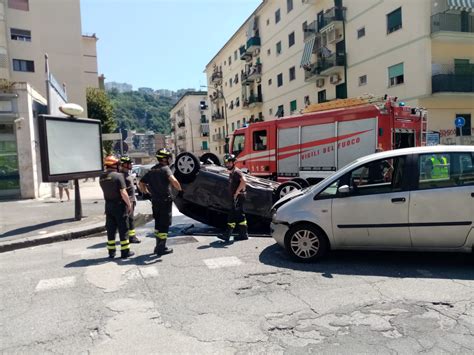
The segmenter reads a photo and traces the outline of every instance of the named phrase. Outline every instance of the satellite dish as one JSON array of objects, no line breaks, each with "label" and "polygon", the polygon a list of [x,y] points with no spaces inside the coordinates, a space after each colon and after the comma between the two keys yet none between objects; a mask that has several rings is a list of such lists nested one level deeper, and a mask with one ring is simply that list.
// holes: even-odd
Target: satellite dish
[{"label": "satellite dish", "polygon": [[59,107],[59,110],[63,113],[70,116],[77,116],[83,113],[85,111],[84,110],[80,105],[72,103],[67,103]]}]

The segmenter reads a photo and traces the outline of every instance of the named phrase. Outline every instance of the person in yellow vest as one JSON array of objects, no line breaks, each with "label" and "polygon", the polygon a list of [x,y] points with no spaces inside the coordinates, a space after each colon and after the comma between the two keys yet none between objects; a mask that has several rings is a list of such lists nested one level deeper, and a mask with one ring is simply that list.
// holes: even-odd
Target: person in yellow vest
[{"label": "person in yellow vest", "polygon": [[445,179],[449,178],[449,166],[447,158],[441,154],[436,154],[431,157],[429,161],[429,165],[431,165],[431,174],[430,178],[433,179]]}]

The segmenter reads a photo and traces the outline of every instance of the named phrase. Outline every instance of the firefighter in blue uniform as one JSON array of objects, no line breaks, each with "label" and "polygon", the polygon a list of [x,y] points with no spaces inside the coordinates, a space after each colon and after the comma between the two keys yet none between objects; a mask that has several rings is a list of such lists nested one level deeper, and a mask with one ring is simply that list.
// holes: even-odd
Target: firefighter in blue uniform
[{"label": "firefighter in blue uniform", "polygon": [[158,255],[165,255],[173,252],[173,249],[166,247],[168,233],[172,220],[172,206],[171,185],[182,194],[182,189],[180,184],[173,174],[169,166],[172,159],[172,154],[170,150],[165,147],[157,151],[156,156],[158,164],[152,167],[150,171],[145,174],[141,179],[139,185],[140,190],[144,193],[151,194],[152,198],[152,210],[155,223],[155,229],[154,233],[156,240],[156,245],[154,252]]},{"label": "firefighter in blue uniform", "polygon": [[121,247],[121,258],[127,258],[134,255],[130,250],[130,244],[127,235],[127,218],[131,208],[131,204],[126,190],[126,186],[123,174],[118,172],[119,166],[119,159],[114,156],[106,156],[104,163],[106,170],[100,177],[100,185],[104,195],[105,203],[106,224],[107,236],[107,247],[110,258],[114,258],[116,254],[115,236],[118,228]]}]

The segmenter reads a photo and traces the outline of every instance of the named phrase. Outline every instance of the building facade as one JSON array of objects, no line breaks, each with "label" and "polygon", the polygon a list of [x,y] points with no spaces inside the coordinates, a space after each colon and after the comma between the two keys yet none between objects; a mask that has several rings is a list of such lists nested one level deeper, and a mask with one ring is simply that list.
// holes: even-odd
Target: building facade
[{"label": "building facade", "polygon": [[45,55],[47,54],[50,73],[54,75],[50,80],[56,91],[65,97],[64,88],[69,102],[77,103],[86,109],[86,87],[99,87],[97,68],[96,36],[82,36],[81,23],[80,0],[53,1],[31,0],[0,0],[0,181],[0,198],[9,197],[35,198],[54,192],[51,185],[41,183],[41,167],[37,142],[37,114],[46,113],[47,97],[45,66]]},{"label": "building facade", "polygon": [[210,151],[209,148],[210,135],[209,128],[209,117],[210,111],[208,103],[207,91],[189,91],[182,96],[172,108],[170,112],[170,119],[174,145],[173,149],[176,155],[185,151],[192,152],[199,157]]},{"label": "building facade", "polygon": [[474,34],[472,2],[457,0],[395,0],[391,1],[353,0],[264,0],[206,66],[211,111],[210,134],[212,138],[210,146],[211,152],[220,155],[224,153],[226,139],[235,129],[252,122],[297,114],[308,104],[367,94],[396,96],[408,105],[420,106],[429,110],[429,129],[440,133],[442,143],[453,144],[460,143],[459,132],[454,129],[454,118],[462,114],[466,121],[463,143],[472,144],[470,120],[474,110],[473,68],[474,58]]}]

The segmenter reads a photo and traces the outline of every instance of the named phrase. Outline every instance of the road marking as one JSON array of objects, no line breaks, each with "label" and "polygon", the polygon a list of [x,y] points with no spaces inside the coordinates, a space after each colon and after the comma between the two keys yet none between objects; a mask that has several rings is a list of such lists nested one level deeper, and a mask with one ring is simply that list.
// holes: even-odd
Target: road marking
[{"label": "road marking", "polygon": [[209,269],[215,269],[224,267],[228,267],[237,266],[243,264],[242,261],[238,258],[234,256],[230,257],[222,257],[210,259],[207,259],[203,260],[206,265]]},{"label": "road marking", "polygon": [[35,289],[36,292],[41,291],[43,291],[53,289],[70,288],[74,286],[76,280],[74,276],[70,276],[72,277],[67,277],[51,279],[40,280]]},{"label": "road marking", "polygon": [[159,277],[158,269],[154,266],[150,266],[148,267],[142,267],[133,269],[128,272],[127,278],[130,280],[134,279]]}]

